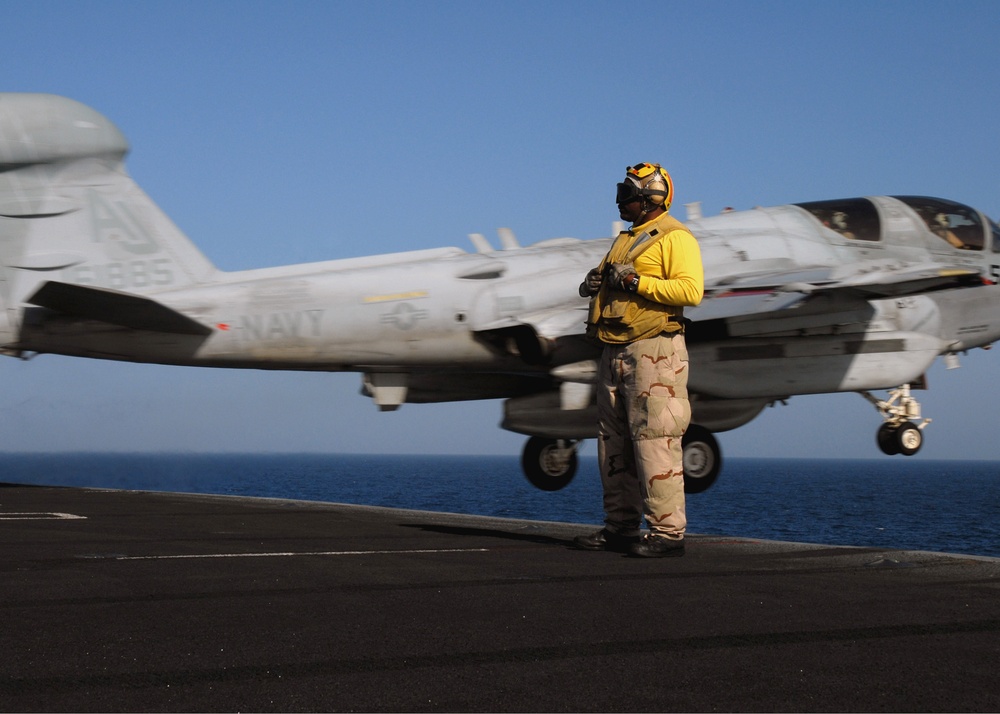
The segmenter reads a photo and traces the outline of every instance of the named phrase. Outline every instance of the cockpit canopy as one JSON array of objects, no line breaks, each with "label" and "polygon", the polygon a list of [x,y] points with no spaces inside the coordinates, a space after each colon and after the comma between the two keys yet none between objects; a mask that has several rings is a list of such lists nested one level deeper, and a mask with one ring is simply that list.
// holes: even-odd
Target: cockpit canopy
[{"label": "cockpit canopy", "polygon": [[813,214],[824,226],[852,240],[877,241],[881,239],[881,224],[877,209],[871,201],[865,198],[820,201],[795,204]]},{"label": "cockpit canopy", "polygon": [[[950,200],[919,196],[892,196],[908,206],[922,219],[929,232],[955,248],[963,250],[982,250],[987,242],[987,231],[993,236],[990,244],[993,252],[1000,252],[1000,229],[994,221],[985,218],[977,211],[968,206]],[[879,241],[882,235],[882,227],[878,210],[871,200],[864,198],[809,202],[794,204],[809,212],[826,227],[851,240],[866,241]]]}]

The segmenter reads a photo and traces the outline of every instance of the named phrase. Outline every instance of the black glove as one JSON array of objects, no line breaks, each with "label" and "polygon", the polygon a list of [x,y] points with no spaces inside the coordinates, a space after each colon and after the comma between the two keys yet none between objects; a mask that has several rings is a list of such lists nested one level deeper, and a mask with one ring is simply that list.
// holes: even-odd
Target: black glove
[{"label": "black glove", "polygon": [[612,288],[626,292],[634,293],[638,290],[639,279],[634,266],[630,264],[626,264],[612,263],[609,267],[608,279]]},{"label": "black glove", "polygon": [[589,271],[585,279],[579,286],[579,293],[581,297],[591,297],[595,295],[599,292],[603,278],[599,269],[595,268]]}]

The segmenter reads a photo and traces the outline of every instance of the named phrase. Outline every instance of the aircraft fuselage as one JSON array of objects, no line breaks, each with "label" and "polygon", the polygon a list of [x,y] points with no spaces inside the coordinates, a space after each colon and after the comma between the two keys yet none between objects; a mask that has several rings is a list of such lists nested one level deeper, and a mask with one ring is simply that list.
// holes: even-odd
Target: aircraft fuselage
[{"label": "aircraft fuselage", "polygon": [[[538,315],[532,338],[556,345],[583,332],[587,301],[574,295],[582,275],[602,258],[610,241],[561,239],[525,248],[474,254],[450,248],[219,274],[208,284],[148,291],[156,300],[210,328],[208,336],[165,334],[29,310],[16,347],[20,350],[187,365],[369,372],[450,369],[461,371],[545,371],[568,361],[560,355],[528,366],[513,338],[505,345],[503,333],[523,324],[524,316]],[[863,263],[871,273],[890,272],[897,263],[964,265],[984,273],[997,272],[992,253],[957,251],[899,214],[907,208],[893,199],[871,199],[896,218],[881,240],[857,244],[821,227],[801,207],[787,206],[734,213],[692,222],[703,251],[708,286],[706,305],[688,311],[693,320],[691,390],[716,398],[780,397],[791,394],[880,389],[914,380],[941,354],[986,345],[1000,338],[1000,303],[996,286],[952,287],[922,293],[880,296],[850,291],[822,292],[842,265]],[[52,277],[112,289],[131,288],[117,271],[83,270],[73,266]],[[765,299],[798,301],[787,309],[761,312],[758,302],[744,313],[713,318],[718,303]],[[790,286],[773,286],[775,271],[788,276]],[[552,325],[544,321],[555,305],[560,307]],[[802,302],[800,290],[818,292]],[[584,348],[565,352],[576,360]],[[721,336],[701,325],[718,325]],[[154,251],[143,260],[157,260]]]}]

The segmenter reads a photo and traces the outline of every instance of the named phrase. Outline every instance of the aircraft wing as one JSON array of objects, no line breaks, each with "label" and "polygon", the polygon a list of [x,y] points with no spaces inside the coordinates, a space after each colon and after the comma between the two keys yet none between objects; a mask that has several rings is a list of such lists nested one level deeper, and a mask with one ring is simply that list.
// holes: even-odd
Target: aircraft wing
[{"label": "aircraft wing", "polygon": [[[884,297],[913,294],[946,287],[958,287],[982,284],[982,273],[977,269],[959,265],[927,264],[878,267],[868,270],[860,270],[844,277],[831,285],[817,286],[819,290],[851,290],[862,295],[874,297]],[[801,286],[805,289],[810,286]]]},{"label": "aircraft wing", "polygon": [[731,277],[707,286],[705,297],[699,306],[685,309],[685,316],[696,321],[701,321],[773,312],[794,307],[812,295],[848,292],[863,298],[908,295],[946,287],[956,287],[982,284],[982,272],[964,265],[918,264],[904,264],[881,261],[873,261],[834,268],[822,268],[754,275],[742,278]]},{"label": "aircraft wing", "polygon": [[74,317],[96,320],[133,329],[167,333],[206,336],[213,332],[210,328],[150,298],[108,289],[51,281],[46,281],[26,302]]},{"label": "aircraft wing", "polygon": [[575,298],[543,309],[503,318],[476,326],[476,332],[487,332],[527,325],[531,327],[538,336],[551,339],[582,333],[588,315],[588,302],[579,298]]},{"label": "aircraft wing", "polygon": [[[730,276],[707,286],[704,299],[699,306],[685,308],[685,316],[694,322],[771,313],[793,308],[818,294],[846,293],[862,298],[907,295],[945,287],[981,284],[982,272],[968,266],[932,264],[903,264],[884,261],[871,261],[844,266],[757,273],[743,277]],[[539,337],[552,340],[582,333],[587,317],[587,302],[575,297],[543,309],[476,325],[476,332],[486,333],[527,326]]]}]

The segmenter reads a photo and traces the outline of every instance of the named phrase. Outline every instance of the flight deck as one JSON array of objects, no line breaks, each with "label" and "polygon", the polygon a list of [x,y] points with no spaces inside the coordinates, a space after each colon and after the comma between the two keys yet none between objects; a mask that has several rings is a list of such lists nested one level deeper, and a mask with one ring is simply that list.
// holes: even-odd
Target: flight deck
[{"label": "flight deck", "polygon": [[832,547],[712,535],[690,535],[685,558],[641,559],[571,549],[571,538],[596,527],[311,502],[163,493],[7,485],[0,487],[0,561],[4,655],[0,661],[0,709],[12,711],[991,711],[1000,710],[1000,559],[872,548]]}]

